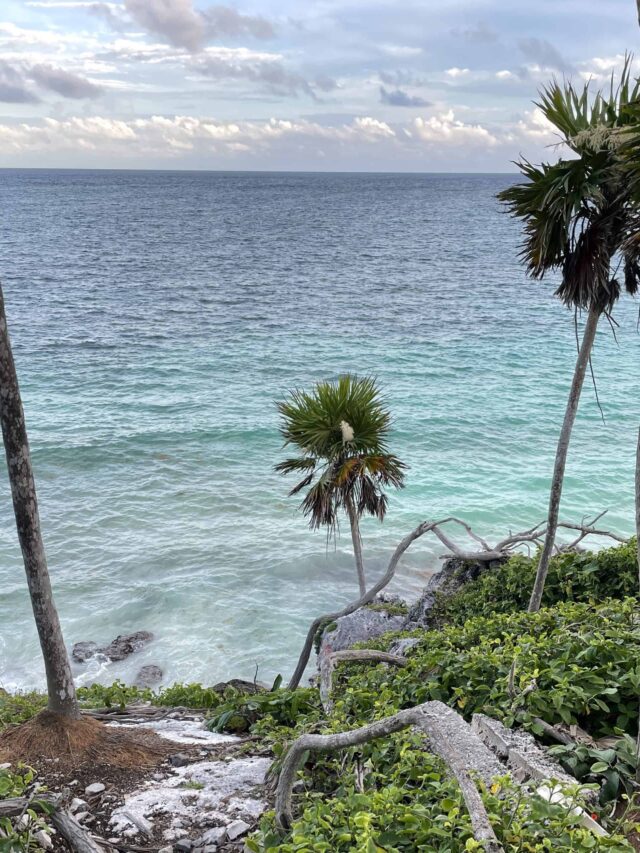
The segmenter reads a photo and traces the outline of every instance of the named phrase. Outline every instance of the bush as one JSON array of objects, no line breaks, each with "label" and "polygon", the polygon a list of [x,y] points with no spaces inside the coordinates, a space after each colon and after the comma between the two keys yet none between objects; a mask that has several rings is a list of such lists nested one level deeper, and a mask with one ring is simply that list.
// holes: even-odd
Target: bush
[{"label": "bush", "polygon": [[[629,543],[597,552],[565,553],[553,557],[550,563],[542,604],[548,606],[564,601],[599,602],[608,598],[621,598],[638,595],[638,573],[636,543],[634,538]],[[469,618],[488,613],[513,613],[527,608],[537,568],[537,559],[518,554],[496,568],[486,571],[451,597],[438,597],[430,614],[433,626],[451,623],[461,624]]]}]

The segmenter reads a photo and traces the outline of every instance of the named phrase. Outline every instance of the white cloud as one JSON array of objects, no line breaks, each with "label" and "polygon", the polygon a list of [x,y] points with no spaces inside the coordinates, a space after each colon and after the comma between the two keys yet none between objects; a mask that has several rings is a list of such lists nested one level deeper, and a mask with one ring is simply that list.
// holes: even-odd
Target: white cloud
[{"label": "white cloud", "polygon": [[420,140],[430,143],[444,143],[458,145],[463,145],[469,143],[479,143],[485,146],[492,146],[498,144],[498,138],[480,124],[467,124],[456,119],[452,110],[442,114],[425,119],[420,117],[414,119],[412,131]]},{"label": "white cloud", "polygon": [[448,76],[454,79],[460,78],[469,75],[471,69],[467,68],[452,67],[446,70],[445,73]]}]

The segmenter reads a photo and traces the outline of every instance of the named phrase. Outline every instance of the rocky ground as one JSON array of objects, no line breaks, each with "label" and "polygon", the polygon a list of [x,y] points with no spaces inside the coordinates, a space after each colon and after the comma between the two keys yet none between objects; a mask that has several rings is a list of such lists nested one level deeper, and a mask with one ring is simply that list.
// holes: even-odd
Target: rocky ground
[{"label": "rocky ground", "polygon": [[[150,729],[176,747],[169,750],[167,759],[153,771],[137,768],[132,770],[100,772],[84,767],[69,778],[67,773],[57,771],[55,763],[39,767],[39,777],[51,793],[67,791],[68,809],[102,846],[134,853],[157,851],[164,853],[236,853],[244,848],[244,837],[256,826],[258,818],[269,805],[266,778],[272,759],[261,753],[255,739],[213,733],[203,728],[204,718],[194,713],[177,710],[154,722],[145,717],[125,723],[129,728]],[[58,839],[53,835],[51,846],[58,849]],[[122,723],[107,723],[118,727]]]}]

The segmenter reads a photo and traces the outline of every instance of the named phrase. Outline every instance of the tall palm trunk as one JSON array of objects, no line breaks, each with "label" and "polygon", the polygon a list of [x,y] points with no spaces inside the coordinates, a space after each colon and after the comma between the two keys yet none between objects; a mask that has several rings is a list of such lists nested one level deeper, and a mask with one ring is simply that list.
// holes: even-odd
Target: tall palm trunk
[{"label": "tall palm trunk", "polygon": [[639,429],[636,459],[635,486],[636,521],[637,554],[637,558],[639,578],[639,588],[640,586],[640,431]]},{"label": "tall palm trunk", "polygon": [[595,307],[590,307],[581,345],[576,363],[572,384],[557,448],[551,487],[546,533],[543,547],[538,566],[534,585],[529,604],[529,612],[537,612],[540,607],[550,561],[556,536],[559,517],[559,510],[566,462],[571,435],[577,412],[585,376],[595,338],[601,311]]},{"label": "tall palm trunk", "polygon": [[358,516],[350,496],[346,502],[347,513],[349,518],[358,580],[360,596],[362,597],[366,592],[366,584],[362,550],[362,543],[360,533]]},{"label": "tall palm trunk", "polygon": [[45,665],[49,700],[48,707],[50,711],[68,718],[78,718],[80,714],[68,657],[63,638],[57,612],[54,604],[41,531],[36,492],[23,409],[7,326],[2,289],[0,285],[0,421],[5,448],[17,530],[23,557],[32,606]]}]

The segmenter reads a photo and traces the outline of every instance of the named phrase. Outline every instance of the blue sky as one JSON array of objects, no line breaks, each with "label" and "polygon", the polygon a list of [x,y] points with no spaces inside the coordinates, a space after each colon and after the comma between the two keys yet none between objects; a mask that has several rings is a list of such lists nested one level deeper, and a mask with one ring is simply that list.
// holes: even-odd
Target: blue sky
[{"label": "blue sky", "polygon": [[534,160],[554,157],[554,137],[532,102],[540,85],[554,75],[568,75],[604,86],[627,50],[634,51],[640,40],[634,0],[400,0],[296,0],[240,0],[232,5],[183,0],[3,0],[0,10],[0,166],[435,171],[510,171],[510,162],[521,153]]}]

